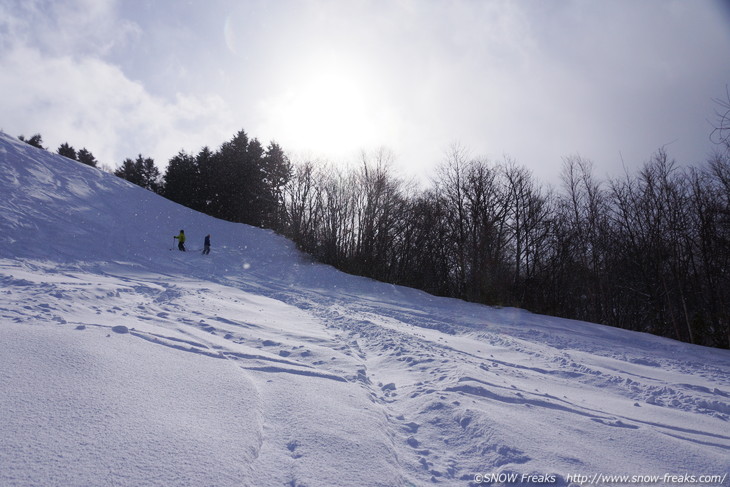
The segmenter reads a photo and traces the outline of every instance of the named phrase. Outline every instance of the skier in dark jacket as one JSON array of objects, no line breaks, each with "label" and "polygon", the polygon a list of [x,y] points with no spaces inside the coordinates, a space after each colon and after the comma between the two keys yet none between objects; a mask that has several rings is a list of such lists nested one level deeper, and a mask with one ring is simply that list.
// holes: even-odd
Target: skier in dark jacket
[{"label": "skier in dark jacket", "polygon": [[209,234],[205,236],[204,243],[204,248],[202,252],[202,254],[206,255],[210,253],[210,236]]},{"label": "skier in dark jacket", "polygon": [[185,237],[184,230],[181,230],[179,235],[178,236],[174,236],[174,238],[178,240],[178,249],[181,251],[186,251],[184,244],[186,239]]}]

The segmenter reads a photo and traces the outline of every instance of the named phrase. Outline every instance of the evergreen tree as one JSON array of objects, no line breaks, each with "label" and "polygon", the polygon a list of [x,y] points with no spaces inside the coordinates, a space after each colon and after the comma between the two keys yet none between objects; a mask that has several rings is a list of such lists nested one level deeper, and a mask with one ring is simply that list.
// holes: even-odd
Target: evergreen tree
[{"label": "evergreen tree", "polygon": [[58,154],[73,160],[78,160],[76,150],[66,142],[60,145],[57,151]]},{"label": "evergreen tree", "polygon": [[243,167],[249,143],[248,137],[244,131],[239,131],[231,140],[224,143],[212,158],[208,181],[210,185],[209,208],[211,216],[231,221],[243,222],[242,217],[244,193],[243,184],[244,174]]},{"label": "evergreen tree", "polygon": [[243,198],[239,202],[239,213],[241,221],[256,226],[262,227],[266,225],[267,218],[267,211],[269,207],[270,196],[269,189],[266,184],[264,167],[263,165],[264,149],[258,139],[254,138],[250,142],[241,166],[242,176],[242,194]]},{"label": "evergreen tree", "polygon": [[262,160],[262,165],[263,181],[265,189],[265,219],[267,224],[276,230],[282,230],[286,219],[285,212],[284,189],[289,182],[292,176],[292,166],[290,161],[280,146],[272,141],[267,148]]},{"label": "evergreen tree", "polygon": [[126,159],[118,169],[113,173],[117,176],[154,192],[159,192],[161,188],[159,171],[156,167],[152,158],[145,158],[139,153],[137,160]]},{"label": "evergreen tree", "polygon": [[116,170],[114,172],[115,175],[132,183],[142,186],[142,179],[141,175],[138,171],[133,160],[128,158],[123,161],[121,166]]},{"label": "evergreen tree", "polygon": [[32,138],[27,139],[22,135],[19,136],[18,139],[32,146],[45,150],[46,148],[42,146],[43,140],[42,142],[42,138],[40,134],[36,134],[31,137]]},{"label": "evergreen tree", "polygon": [[214,158],[215,154],[207,146],[200,150],[195,159],[195,163],[197,168],[199,179],[195,194],[195,199],[193,204],[193,208],[207,214],[211,214],[210,207],[213,197],[212,188],[214,187],[212,182],[214,173]]},{"label": "evergreen tree", "polygon": [[200,188],[200,174],[195,157],[180,150],[180,152],[170,160],[164,178],[165,185],[163,195],[169,199],[190,208],[195,208]]},{"label": "evergreen tree", "polygon": [[[286,215],[284,200],[284,189],[291,177],[292,170],[290,161],[280,146],[272,142],[265,150],[257,139],[250,139],[242,129],[214,153],[206,146],[195,156],[182,151],[171,159],[163,179],[165,184],[164,195],[169,199],[218,218],[281,230],[286,225]],[[118,170],[119,176],[144,186],[140,163],[129,160]]]},{"label": "evergreen tree", "polygon": [[98,162],[91,152],[86,149],[87,148],[83,148],[77,152],[77,160],[82,163],[88,165],[92,167],[98,167]]},{"label": "evergreen tree", "polygon": [[144,183],[143,187],[157,193],[160,193],[162,189],[161,175],[152,158],[143,158],[140,153],[135,165],[140,165]]},{"label": "evergreen tree", "polygon": [[263,184],[262,159],[264,151],[260,143],[257,139],[250,140],[243,130],[237,133],[230,141],[224,143],[212,159],[210,185],[210,213],[214,216],[231,221],[245,223],[256,226],[262,226],[264,220],[262,206]]}]

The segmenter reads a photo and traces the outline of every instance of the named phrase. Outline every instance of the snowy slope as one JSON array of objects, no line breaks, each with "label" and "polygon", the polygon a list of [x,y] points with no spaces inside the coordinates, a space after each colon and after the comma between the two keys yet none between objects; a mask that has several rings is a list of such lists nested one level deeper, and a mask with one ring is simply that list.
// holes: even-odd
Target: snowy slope
[{"label": "snowy slope", "polygon": [[[694,476],[695,485],[730,485],[730,353],[603,326],[536,315],[515,309],[493,309],[346,275],[311,261],[286,240],[271,232],[213,219],[177,205],[115,177],[27,145],[0,132],[0,486],[65,485],[163,486],[395,486],[500,484],[513,485],[612,485],[608,475],[660,476],[652,485],[671,485]],[[180,228],[186,231],[190,252],[171,251]],[[203,236],[212,234],[212,255],[200,256]]]}]

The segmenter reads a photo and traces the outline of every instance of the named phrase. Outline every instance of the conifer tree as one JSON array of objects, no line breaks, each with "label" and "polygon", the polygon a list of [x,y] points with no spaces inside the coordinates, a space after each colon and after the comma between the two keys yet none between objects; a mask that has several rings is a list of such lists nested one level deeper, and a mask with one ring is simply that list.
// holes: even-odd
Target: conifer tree
[{"label": "conifer tree", "polygon": [[159,171],[156,167],[152,158],[144,158],[140,153],[135,161],[127,157],[121,166],[113,173],[117,176],[154,192],[159,192],[161,188]]},{"label": "conifer tree", "polygon": [[41,134],[36,134],[31,137],[27,139],[22,135],[19,136],[18,139],[32,146],[42,149],[47,149],[41,144],[43,143]]},{"label": "conifer tree", "polygon": [[114,172],[115,175],[132,183],[142,186],[143,184],[141,175],[136,168],[135,163],[131,158],[128,158],[123,161],[121,166],[116,170]]},{"label": "conifer tree", "polygon": [[164,178],[164,196],[169,199],[190,208],[195,208],[199,190],[200,174],[195,157],[181,150],[177,155],[170,159]]},{"label": "conifer tree", "polygon": [[77,152],[77,160],[82,163],[88,165],[92,167],[98,167],[98,162],[91,152],[86,149],[87,148],[83,148]]},{"label": "conifer tree", "polygon": [[58,154],[73,160],[78,160],[76,150],[66,142],[60,145],[57,151]]},{"label": "conifer tree", "polygon": [[195,158],[195,164],[197,168],[199,178],[195,193],[195,199],[193,208],[206,214],[210,214],[210,206],[213,198],[212,193],[212,182],[214,166],[214,154],[207,146],[202,148]]},{"label": "conifer tree", "polygon": [[247,134],[241,129],[230,141],[225,142],[213,156],[211,162],[211,170],[209,174],[210,193],[209,208],[212,216],[231,221],[251,223],[243,219],[243,207],[246,196],[243,185],[244,179],[244,172],[243,168],[246,160],[249,141]]},{"label": "conifer tree", "polygon": [[276,230],[282,230],[285,223],[284,190],[292,176],[292,166],[290,161],[280,146],[276,142],[271,142],[267,148],[262,160],[262,169],[263,181],[265,189],[265,219],[267,224]]}]

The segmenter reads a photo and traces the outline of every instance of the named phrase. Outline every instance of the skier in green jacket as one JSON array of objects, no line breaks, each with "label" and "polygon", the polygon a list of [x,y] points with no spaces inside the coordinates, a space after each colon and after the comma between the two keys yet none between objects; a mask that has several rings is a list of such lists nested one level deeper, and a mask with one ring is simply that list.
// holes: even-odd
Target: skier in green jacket
[{"label": "skier in green jacket", "polygon": [[179,235],[173,238],[178,240],[178,249],[181,251],[186,251],[184,244],[186,239],[185,237],[184,230],[181,230]]}]

